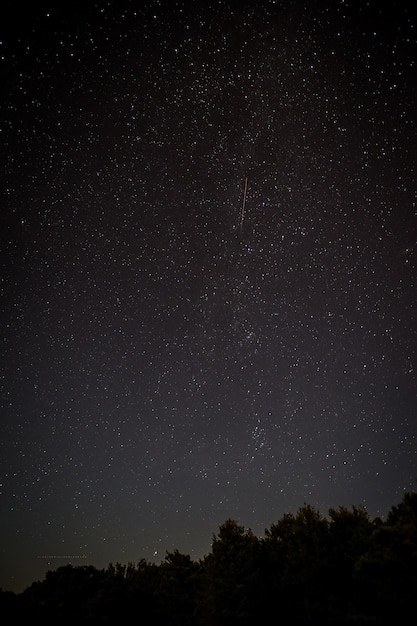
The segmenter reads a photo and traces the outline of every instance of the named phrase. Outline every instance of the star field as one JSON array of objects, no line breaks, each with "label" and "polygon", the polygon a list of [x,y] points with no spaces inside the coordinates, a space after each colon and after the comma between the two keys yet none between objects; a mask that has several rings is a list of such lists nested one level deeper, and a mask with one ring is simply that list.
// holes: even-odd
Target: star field
[{"label": "star field", "polygon": [[417,209],[416,142],[416,14],[402,2],[293,2],[111,2],[50,4],[35,2],[24,16],[6,1],[1,21],[2,238],[1,549],[1,587],[17,591],[66,561],[103,567],[111,561],[162,560],[167,549],[177,548],[197,559],[208,552],[212,532],[229,516],[260,533],[280,516],[308,502],[325,514],[330,506],[364,504],[371,516],[384,515],[416,482],[417,323],[416,318]]}]

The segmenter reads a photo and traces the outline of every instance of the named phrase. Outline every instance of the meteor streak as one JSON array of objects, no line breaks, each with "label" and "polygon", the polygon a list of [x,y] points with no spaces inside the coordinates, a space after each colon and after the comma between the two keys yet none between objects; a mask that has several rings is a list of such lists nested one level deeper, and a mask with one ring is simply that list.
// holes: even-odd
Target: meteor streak
[{"label": "meteor streak", "polygon": [[247,187],[248,179],[246,176],[245,180],[244,193],[243,197],[243,201],[240,218],[240,232],[242,232],[243,223],[245,215],[245,210],[247,191]]}]

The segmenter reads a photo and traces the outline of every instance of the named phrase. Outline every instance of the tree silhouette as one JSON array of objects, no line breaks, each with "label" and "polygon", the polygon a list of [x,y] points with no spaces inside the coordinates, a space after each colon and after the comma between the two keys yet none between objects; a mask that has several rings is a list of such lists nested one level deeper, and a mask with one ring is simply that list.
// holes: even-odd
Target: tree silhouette
[{"label": "tree silhouette", "polygon": [[405,622],[414,601],[417,588],[417,493],[410,494],[406,493],[400,505],[392,507],[385,524],[381,523],[377,525],[364,552],[358,560],[356,571],[356,578],[362,590],[360,605],[362,611],[369,616],[376,616],[380,624]]},{"label": "tree silhouette", "polygon": [[330,509],[327,519],[307,503],[295,513],[286,513],[259,538],[232,519],[226,520],[212,538],[211,552],[197,563],[177,550],[167,553],[163,562],[157,565],[143,559],[136,564],[111,564],[101,571],[90,565],[74,567],[70,564],[47,572],[43,581],[36,581],[20,594],[0,591],[0,613],[4,621],[25,622],[29,620],[49,624],[92,626],[134,618],[136,623],[168,626],[249,626],[258,622],[268,624],[291,623],[299,626],[365,624],[377,626],[404,622],[413,609],[417,580],[417,493],[406,494],[398,505],[392,507],[385,522],[379,519],[371,520],[365,510],[359,507]]},{"label": "tree silhouette", "polygon": [[173,552],[167,552],[165,560],[160,567],[160,576],[159,587],[157,593],[157,599],[160,610],[160,616],[163,620],[163,624],[168,624],[174,626],[185,626],[194,624],[194,618],[196,613],[199,565],[193,562],[189,555],[181,554],[177,549]]},{"label": "tree silhouette", "polygon": [[360,557],[368,547],[371,535],[375,527],[375,523],[370,520],[366,511],[362,508],[353,506],[350,510],[345,507],[329,510],[330,523],[329,528],[329,543],[328,556],[329,568],[328,589],[328,601],[329,613],[333,615],[335,621],[341,621],[343,616],[355,614],[355,609],[358,593],[354,575],[357,562]]},{"label": "tree silhouette", "polygon": [[211,598],[211,610],[213,618],[215,624],[241,625],[253,623],[254,619],[259,616],[262,609],[259,602],[262,576],[260,543],[250,529],[246,529],[233,520],[229,518],[220,526],[218,536],[213,536],[212,547],[212,552],[205,561],[205,568],[209,578]]},{"label": "tree silhouette", "polygon": [[327,611],[327,603],[323,597],[329,580],[328,563],[328,553],[329,535],[328,522],[311,505],[304,505],[295,515],[286,514],[265,533],[266,552],[268,556],[271,585],[270,598],[279,598],[280,612],[288,618],[304,624],[313,616],[317,617],[323,608]]}]

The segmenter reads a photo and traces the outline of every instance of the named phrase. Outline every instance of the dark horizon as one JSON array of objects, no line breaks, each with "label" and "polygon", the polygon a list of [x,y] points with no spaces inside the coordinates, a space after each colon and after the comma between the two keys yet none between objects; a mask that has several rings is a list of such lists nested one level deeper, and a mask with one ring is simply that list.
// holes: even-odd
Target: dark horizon
[{"label": "dark horizon", "polygon": [[44,580],[35,582],[19,595],[0,591],[0,614],[23,620],[31,618],[46,624],[83,624],[92,626],[135,615],[141,622],[173,626],[249,626],[257,621],[269,623],[273,619],[302,626],[357,624],[383,626],[409,617],[415,600],[417,539],[417,493],[405,493],[401,502],[391,507],[385,522],[379,519],[371,520],[363,508],[341,506],[330,510],[328,520],[310,505],[304,505],[294,515],[287,513],[269,527],[261,538],[232,519],[225,520],[213,537],[210,553],[197,562],[177,550],[167,552],[159,566],[143,559],[136,563],[111,563],[101,570],[90,566],[63,566],[47,572]]},{"label": "dark horizon", "polygon": [[[264,541],[267,536],[267,532],[287,516],[297,518],[304,510],[313,509],[323,521],[331,523],[334,511],[347,511],[353,515],[358,512],[368,517],[370,524],[378,527],[379,523],[385,524],[394,508],[401,506],[401,502],[396,503],[387,511],[385,516],[371,517],[365,507],[352,504],[348,505],[342,504],[332,507],[326,512],[322,512],[306,502],[294,512],[284,512],[282,518],[274,520],[264,526],[263,533],[254,533],[252,529],[239,521],[229,517],[223,521],[207,540],[208,549],[204,554],[191,556],[191,555],[171,546],[160,554],[158,559],[147,558],[140,554],[133,558],[127,558],[124,562],[112,561],[99,566],[95,563],[87,561],[87,555],[41,555],[37,557],[49,564],[40,577],[33,579],[22,587],[6,589],[0,586],[0,591],[9,592],[20,595],[35,583],[44,581],[48,573],[69,566],[76,567],[92,567],[98,570],[105,570],[114,565],[125,567],[136,566],[143,561],[158,567],[165,563],[169,555],[177,552],[191,559],[193,563],[204,562],[212,552],[213,542],[219,534],[223,526],[232,521],[250,533],[259,541]],[[404,497],[410,496],[415,499],[416,493],[412,492],[407,492]]]}]

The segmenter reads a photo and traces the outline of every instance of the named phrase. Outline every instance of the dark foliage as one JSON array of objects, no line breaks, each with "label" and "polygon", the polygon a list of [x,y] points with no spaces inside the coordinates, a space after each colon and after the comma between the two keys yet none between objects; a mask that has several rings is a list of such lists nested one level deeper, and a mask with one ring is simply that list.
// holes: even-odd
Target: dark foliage
[{"label": "dark foliage", "polygon": [[370,519],[364,510],[358,507],[331,509],[327,519],[309,505],[303,506],[295,515],[287,514],[265,531],[265,538],[258,538],[249,530],[230,519],[220,526],[218,535],[213,536],[211,553],[198,562],[177,551],[168,554],[160,565],[141,560],[138,564],[111,564],[103,571],[91,566],[66,566],[47,572],[44,581],[35,582],[20,594],[4,591],[0,592],[0,616],[16,621],[37,620],[43,624],[109,625],[119,619],[134,617],[136,624],[160,624],[166,626],[247,626],[258,623],[268,625],[287,623],[298,625],[381,625],[405,622],[406,616],[412,614],[414,596],[417,589],[417,493],[405,494],[401,503],[390,511],[385,522]]}]

